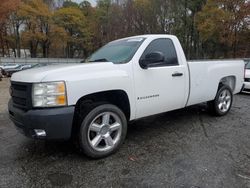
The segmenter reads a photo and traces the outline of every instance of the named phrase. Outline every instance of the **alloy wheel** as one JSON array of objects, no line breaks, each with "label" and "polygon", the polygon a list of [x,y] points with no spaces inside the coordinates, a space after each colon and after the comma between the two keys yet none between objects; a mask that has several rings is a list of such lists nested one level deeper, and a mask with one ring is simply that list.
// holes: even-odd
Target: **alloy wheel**
[{"label": "alloy wheel", "polygon": [[92,122],[91,123],[88,130],[88,140],[90,145],[94,150],[104,152],[111,150],[112,150],[119,141],[121,139],[122,127],[122,122],[119,116],[112,112],[105,112],[96,116]]},{"label": "alloy wheel", "polygon": [[228,111],[230,108],[232,102],[232,98],[231,93],[227,90],[226,89],[222,91],[219,97],[218,102],[218,107],[220,111],[224,113]]}]

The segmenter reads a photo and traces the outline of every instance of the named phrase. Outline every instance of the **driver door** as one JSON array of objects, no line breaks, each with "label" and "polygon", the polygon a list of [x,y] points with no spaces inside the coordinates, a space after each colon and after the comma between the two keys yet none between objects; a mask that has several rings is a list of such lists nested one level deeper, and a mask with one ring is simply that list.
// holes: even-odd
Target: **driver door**
[{"label": "driver door", "polygon": [[188,82],[188,75],[186,66],[182,65],[179,63],[175,47],[171,39],[165,38],[161,38],[152,41],[145,50],[142,55],[140,59],[144,59],[148,54],[156,52],[161,52],[164,56],[164,61],[156,64],[156,66],[153,65],[146,69],[142,68],[138,62],[134,63],[135,75],[135,94],[137,99],[136,102],[136,118],[144,117],[160,113],[177,109],[184,107],[186,102],[186,90]]}]

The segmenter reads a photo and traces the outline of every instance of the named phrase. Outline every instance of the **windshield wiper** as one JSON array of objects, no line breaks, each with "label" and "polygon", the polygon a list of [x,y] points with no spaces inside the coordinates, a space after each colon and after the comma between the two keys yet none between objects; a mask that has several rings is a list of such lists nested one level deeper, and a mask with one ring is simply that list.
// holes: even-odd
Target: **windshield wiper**
[{"label": "windshield wiper", "polygon": [[98,59],[90,61],[88,62],[109,62],[107,59],[103,58],[102,59]]}]

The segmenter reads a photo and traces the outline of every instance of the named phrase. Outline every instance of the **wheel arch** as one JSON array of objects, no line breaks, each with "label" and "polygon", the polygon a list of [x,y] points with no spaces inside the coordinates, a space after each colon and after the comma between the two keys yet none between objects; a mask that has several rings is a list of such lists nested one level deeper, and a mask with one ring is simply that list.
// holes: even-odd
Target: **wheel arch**
[{"label": "wheel arch", "polygon": [[227,76],[220,79],[218,87],[218,91],[222,85],[226,85],[230,87],[233,93],[234,93],[236,85],[236,76],[230,75],[232,76]]},{"label": "wheel arch", "polygon": [[129,121],[131,116],[131,111],[129,98],[127,93],[123,90],[109,90],[107,91],[97,92],[83,96],[78,100],[75,106],[74,118],[73,122],[72,135],[75,134],[78,129],[79,125],[79,119],[81,119],[82,112],[85,116],[84,112],[86,111],[86,106],[88,106],[94,103],[101,103],[99,104],[108,103],[115,105],[122,110],[126,117],[127,121]]},{"label": "wheel arch", "polygon": [[91,103],[98,102],[108,102],[118,107],[123,111],[125,115],[128,120],[130,119],[130,103],[129,98],[127,94],[124,90],[108,90],[106,91],[98,92],[90,94],[83,96],[78,100],[76,104],[76,108],[79,108],[80,104],[86,102],[93,102]]}]

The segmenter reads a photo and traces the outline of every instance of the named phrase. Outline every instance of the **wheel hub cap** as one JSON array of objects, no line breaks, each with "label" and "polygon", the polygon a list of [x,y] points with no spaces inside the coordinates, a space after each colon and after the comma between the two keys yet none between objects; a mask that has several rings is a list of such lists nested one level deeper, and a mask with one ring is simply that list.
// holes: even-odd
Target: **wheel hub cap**
[{"label": "wheel hub cap", "polygon": [[121,137],[122,129],[122,122],[119,116],[112,112],[104,112],[104,113],[97,115],[91,123],[89,127],[88,134],[88,140],[90,145],[94,150],[104,152],[108,151],[114,148],[116,144],[120,141]]},{"label": "wheel hub cap", "polygon": [[225,91],[222,91],[219,97],[219,100],[218,107],[221,112],[223,112],[223,113],[228,111],[231,105],[232,96],[231,95],[229,91],[227,90],[223,90]]},{"label": "wheel hub cap", "polygon": [[100,131],[101,136],[102,135],[106,135],[109,131],[109,129],[108,125],[106,125],[102,127]]}]

